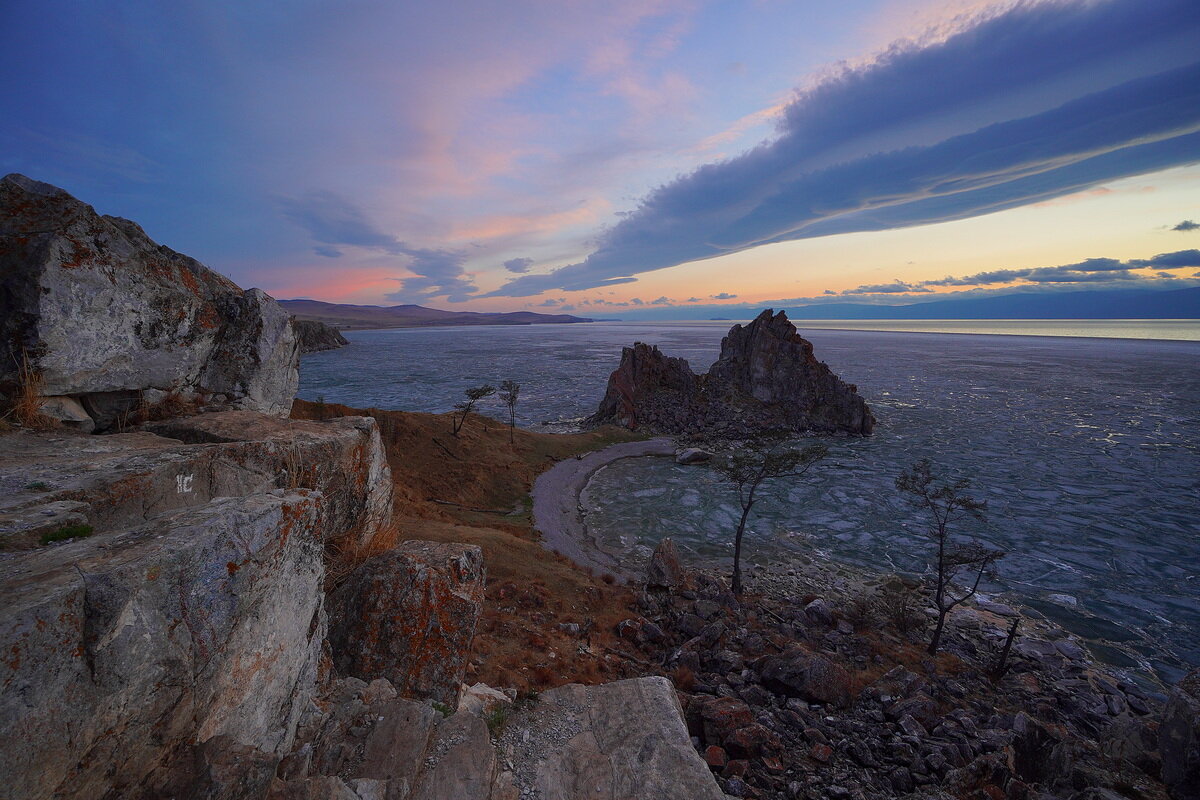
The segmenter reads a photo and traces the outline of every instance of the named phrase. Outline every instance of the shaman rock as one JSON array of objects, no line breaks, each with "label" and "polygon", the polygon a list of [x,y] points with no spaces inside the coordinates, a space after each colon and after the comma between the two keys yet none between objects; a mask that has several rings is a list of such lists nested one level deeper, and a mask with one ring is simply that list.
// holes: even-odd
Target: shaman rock
[{"label": "shaman rock", "polygon": [[783,430],[869,435],[876,421],[856,387],[841,380],[828,366],[815,358],[812,344],[801,337],[784,313],[766,309],[748,326],[735,325],[723,340],[720,356],[705,375],[695,375],[685,360],[666,356],[655,347],[641,343],[623,350],[621,363],[610,377],[606,393],[596,413],[585,422],[590,425],[610,423],[648,432],[674,435],[700,433],[738,439],[767,431]]}]

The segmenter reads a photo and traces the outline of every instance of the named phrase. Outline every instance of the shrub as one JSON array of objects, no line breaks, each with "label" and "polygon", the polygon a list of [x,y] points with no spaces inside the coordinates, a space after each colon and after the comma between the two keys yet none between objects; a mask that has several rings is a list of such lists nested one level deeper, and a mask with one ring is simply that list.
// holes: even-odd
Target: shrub
[{"label": "shrub", "polygon": [[40,539],[40,544],[45,545],[54,542],[77,538],[83,538],[91,535],[94,531],[92,526],[84,524],[72,524],[63,526],[53,531],[43,534]]}]

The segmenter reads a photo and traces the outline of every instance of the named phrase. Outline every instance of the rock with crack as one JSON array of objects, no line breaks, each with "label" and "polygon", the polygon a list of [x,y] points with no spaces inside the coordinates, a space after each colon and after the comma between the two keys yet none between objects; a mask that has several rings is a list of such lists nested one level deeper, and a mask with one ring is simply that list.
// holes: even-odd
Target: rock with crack
[{"label": "rock with crack", "polygon": [[300,714],[314,692],[325,629],[320,505],[318,492],[279,492],[216,500],[200,508],[177,510],[125,532],[94,536],[0,560],[0,687],[0,727],[8,733],[0,743],[0,780],[13,797],[30,798],[151,797],[167,774],[179,772],[171,754],[191,759],[190,746],[216,737],[278,758],[290,749]]},{"label": "rock with crack", "polygon": [[169,393],[204,405],[224,405],[282,416],[288,413],[298,382],[298,344],[287,312],[260,289],[243,289],[197,261],[152,241],[134,221],[103,215],[61,189],[13,173],[0,180],[0,385],[13,386],[20,382],[19,367],[25,360],[42,378],[42,395],[71,399],[48,406],[51,411],[64,409],[71,420],[81,406],[99,430],[113,427],[144,406],[149,393]]},{"label": "rock with crack", "polygon": [[404,697],[433,699],[455,709],[476,625],[482,609],[485,575],[482,552],[478,546],[417,541],[408,541],[361,564],[329,597],[331,621],[330,646],[338,673],[364,679],[387,678]]}]

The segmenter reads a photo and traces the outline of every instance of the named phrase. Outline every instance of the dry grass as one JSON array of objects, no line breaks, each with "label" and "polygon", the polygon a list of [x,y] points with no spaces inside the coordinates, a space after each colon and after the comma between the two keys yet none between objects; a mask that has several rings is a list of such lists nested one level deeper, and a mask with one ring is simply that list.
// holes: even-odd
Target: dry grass
[{"label": "dry grass", "polygon": [[[295,402],[291,416],[304,419],[326,419],[348,415],[374,416],[379,426],[395,484],[396,530],[370,544],[371,554],[411,539],[474,544],[482,548],[487,572],[486,600],[475,638],[467,680],[526,691],[576,682],[593,684],[631,675],[628,664],[608,648],[631,648],[614,635],[615,623],[632,615],[633,594],[625,587],[608,583],[542,547],[530,522],[529,493],[536,476],[556,462],[612,443],[637,438],[616,428],[574,435],[541,434],[517,429],[510,444],[508,425],[480,415],[471,415],[457,437],[451,436],[450,416],[369,409],[362,411],[331,403]],[[330,569],[337,581],[368,556],[360,552],[337,552]],[[582,633],[574,636],[558,626],[564,623],[577,623]]]},{"label": "dry grass", "polygon": [[360,565],[371,558],[393,549],[400,542],[400,531],[396,525],[392,524],[380,531],[366,543],[357,541],[329,544],[326,556],[326,592],[331,591],[339,585]]},{"label": "dry grass", "polygon": [[19,425],[36,430],[49,430],[58,426],[58,422],[42,412],[43,394],[43,377],[33,364],[27,352],[23,352],[21,362],[18,368],[18,382],[11,403],[11,407],[5,416],[15,420]]}]

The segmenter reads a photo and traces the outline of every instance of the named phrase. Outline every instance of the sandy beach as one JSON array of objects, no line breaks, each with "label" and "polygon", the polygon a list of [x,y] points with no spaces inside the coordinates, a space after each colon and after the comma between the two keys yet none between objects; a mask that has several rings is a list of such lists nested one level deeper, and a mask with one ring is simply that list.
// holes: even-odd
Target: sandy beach
[{"label": "sandy beach", "polygon": [[563,460],[537,478],[532,491],[534,528],[541,533],[543,545],[548,549],[566,556],[583,567],[610,573],[619,578],[628,573],[628,567],[602,551],[590,540],[580,507],[580,495],[590,479],[599,469],[620,459],[650,456],[672,456],[676,448],[670,438],[661,437],[644,441],[619,443],[577,458]]}]

